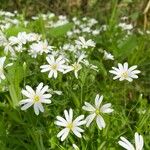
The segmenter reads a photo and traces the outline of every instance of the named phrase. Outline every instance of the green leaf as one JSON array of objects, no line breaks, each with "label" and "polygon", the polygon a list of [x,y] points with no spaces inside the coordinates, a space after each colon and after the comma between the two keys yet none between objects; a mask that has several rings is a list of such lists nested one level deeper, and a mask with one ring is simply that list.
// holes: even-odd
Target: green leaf
[{"label": "green leaf", "polygon": [[11,36],[15,36],[20,32],[29,32],[30,30],[26,28],[19,26],[14,26],[12,27],[11,27],[6,30],[5,30],[4,34],[8,37]]},{"label": "green leaf", "polygon": [[17,62],[12,65],[14,66],[11,66],[8,70],[7,78],[9,82],[9,87],[8,85],[10,95],[13,103],[13,107],[16,107],[18,105],[18,101],[19,101],[21,97],[21,93],[20,84],[23,79],[24,76],[23,71],[24,73],[23,68],[20,64],[19,66],[19,62]]},{"label": "green leaf", "polygon": [[137,41],[136,36],[132,35],[134,36],[130,36],[126,38],[126,39],[121,41],[118,45],[118,51],[117,52],[119,57],[124,57],[130,55],[137,46]]},{"label": "green leaf", "polygon": [[53,36],[51,37],[56,37],[63,36],[70,30],[72,29],[73,25],[72,23],[67,23],[69,24],[65,24],[65,25],[54,28],[50,29],[48,33],[48,35]]}]

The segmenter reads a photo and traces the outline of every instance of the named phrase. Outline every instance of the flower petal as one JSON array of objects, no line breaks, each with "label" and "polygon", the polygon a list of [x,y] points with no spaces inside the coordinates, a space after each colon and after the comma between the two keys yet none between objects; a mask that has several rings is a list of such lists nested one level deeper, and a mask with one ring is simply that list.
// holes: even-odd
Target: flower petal
[{"label": "flower petal", "polygon": [[105,128],[106,125],[104,120],[102,116],[98,115],[96,118],[96,122],[100,130],[103,128]]}]

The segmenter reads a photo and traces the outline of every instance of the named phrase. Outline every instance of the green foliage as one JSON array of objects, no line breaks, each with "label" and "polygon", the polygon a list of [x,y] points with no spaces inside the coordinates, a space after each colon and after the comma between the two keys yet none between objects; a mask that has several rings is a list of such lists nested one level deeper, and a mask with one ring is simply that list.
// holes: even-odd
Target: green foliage
[{"label": "green foliage", "polygon": [[55,38],[59,37],[64,36],[67,32],[68,31],[72,29],[73,25],[72,23],[70,23],[57,27],[53,28],[48,31],[48,35],[46,36],[49,36],[53,38]]},{"label": "green foliage", "polygon": [[[108,29],[95,37],[91,34],[86,37],[93,39],[96,43],[96,48],[87,50],[89,62],[99,67],[98,68],[99,72],[94,71],[84,66],[79,74],[79,79],[75,78],[73,73],[71,72],[66,75],[59,75],[57,79],[49,79],[47,73],[40,73],[40,66],[46,63],[45,58],[46,55],[42,56],[41,55],[36,58],[32,58],[26,53],[17,54],[17,59],[13,61],[13,65],[5,69],[6,78],[7,79],[0,84],[0,150],[72,150],[72,144],[75,143],[82,150],[121,150],[121,149],[117,142],[121,136],[125,136],[131,141],[133,141],[134,133],[137,131],[143,135],[145,143],[144,150],[150,150],[150,141],[149,137],[150,133],[150,72],[149,64],[150,56],[150,36],[146,34],[141,35],[135,32],[134,32],[126,37],[127,33],[116,27],[121,10],[117,6],[117,1],[113,1],[113,6],[111,16],[107,14],[110,17],[102,16],[102,20],[108,21]],[[111,115],[104,115],[106,123],[106,128],[102,130],[99,130],[94,121],[89,128],[84,128],[85,131],[81,140],[79,139],[72,134],[62,143],[56,136],[60,129],[54,123],[57,115],[63,115],[63,110],[73,108],[75,117],[81,114],[87,115],[87,113],[81,109],[85,101],[94,104],[94,98],[97,93],[104,95],[104,103],[112,103],[114,111]],[[8,37],[15,36],[20,32],[26,31],[27,33],[32,32],[36,32],[41,34],[43,39],[47,39],[50,44],[58,48],[61,44],[73,42],[72,37],[67,39],[65,35],[69,30],[73,29],[73,24],[69,23],[65,25],[49,29],[45,28],[46,21],[41,18],[34,21],[30,21],[27,27],[20,25],[11,27],[4,32]],[[56,95],[52,95],[52,104],[48,105],[44,105],[45,111],[38,116],[34,114],[33,108],[30,108],[26,111],[22,111],[18,105],[18,102],[23,99],[21,91],[27,84],[34,88],[41,82],[42,82],[55,90],[60,90],[64,93],[60,96]],[[138,69],[142,71],[138,79],[131,83],[114,81],[112,76],[109,72],[112,66],[125,62],[126,60],[131,65],[138,65]],[[108,60],[104,60],[100,49],[104,49],[109,51],[114,55],[115,59],[114,61]],[[99,14],[97,2],[90,3],[95,6],[95,14]],[[123,2],[130,4],[129,5],[135,2],[131,0],[124,0]],[[136,19],[138,15],[135,12],[132,17]],[[0,52],[0,56],[4,55],[1,47]]]}]

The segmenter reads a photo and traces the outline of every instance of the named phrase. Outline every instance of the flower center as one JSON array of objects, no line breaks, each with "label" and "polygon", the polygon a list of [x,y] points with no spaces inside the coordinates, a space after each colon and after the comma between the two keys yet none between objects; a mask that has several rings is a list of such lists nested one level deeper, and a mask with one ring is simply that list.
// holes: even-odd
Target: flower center
[{"label": "flower center", "polygon": [[50,67],[54,70],[57,70],[58,66],[57,64],[54,64]]},{"label": "flower center", "polygon": [[35,95],[34,98],[34,102],[38,102],[40,100],[39,96]]},{"label": "flower center", "polygon": [[96,109],[95,111],[96,115],[99,115],[100,112],[99,109]]},{"label": "flower center", "polygon": [[47,49],[47,45],[43,45],[43,50],[46,51]]},{"label": "flower center", "polygon": [[71,123],[70,122],[67,126],[68,129],[69,127],[70,131],[73,127],[73,124]]},{"label": "flower center", "polygon": [[79,63],[75,63],[71,66],[73,66],[75,71],[76,69],[77,71],[81,69],[82,68],[80,64]]},{"label": "flower center", "polygon": [[124,78],[128,78],[128,72],[127,71],[121,74],[123,75],[120,75]]}]

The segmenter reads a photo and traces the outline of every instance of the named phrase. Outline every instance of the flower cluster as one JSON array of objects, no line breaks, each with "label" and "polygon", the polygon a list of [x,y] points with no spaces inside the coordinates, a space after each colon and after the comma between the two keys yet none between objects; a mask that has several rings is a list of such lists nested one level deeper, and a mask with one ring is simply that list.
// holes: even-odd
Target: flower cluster
[{"label": "flower cluster", "polygon": [[[91,57],[95,51],[100,55],[96,40],[88,35],[92,34],[94,36],[98,35],[99,33],[107,30],[106,24],[99,28],[97,25],[98,21],[95,19],[90,19],[85,17],[79,20],[75,17],[72,19],[73,25],[72,29],[67,31],[65,35],[66,41],[55,44],[49,39],[44,36],[34,32],[29,33],[24,31],[19,32],[15,35],[6,36],[4,31],[10,28],[14,24],[19,26],[19,21],[17,20],[12,21],[16,13],[7,13],[0,10],[0,14],[7,19],[12,18],[8,21],[12,22],[4,26],[6,20],[4,20],[2,25],[0,25],[1,30],[0,33],[0,45],[3,49],[2,53],[4,56],[0,58],[0,82],[6,79],[6,74],[5,69],[13,63],[5,65],[8,60],[12,60],[14,63],[20,59],[20,55],[24,55],[30,58],[31,61],[36,62],[36,66],[38,69],[39,75],[43,76],[47,73],[48,78],[37,85],[35,89],[33,84],[29,85],[24,84],[26,88],[21,91],[23,98],[17,103],[21,106],[21,110],[25,111],[32,106],[36,115],[40,115],[40,112],[44,113],[44,104],[49,104],[53,103],[53,94],[58,94],[61,98],[62,91],[57,90],[49,89],[52,83],[56,81],[59,82],[59,76],[63,75],[64,79],[70,84],[67,77],[70,75],[73,80],[76,79],[75,82],[82,84],[82,76],[80,76],[80,71],[83,75],[85,70],[86,70],[87,75],[92,74],[99,72],[100,68],[99,60],[96,60],[97,63],[93,62]],[[107,125],[107,119],[104,117],[114,112],[115,110],[114,106],[110,102],[103,104],[103,95],[96,94],[95,100],[91,101],[91,103],[87,101],[82,101],[80,106],[82,113],[82,115],[77,113],[80,112],[72,109],[73,108],[63,110],[64,112],[64,117],[57,116],[54,124],[62,128],[64,128],[56,136],[61,139],[59,140],[63,141],[72,133],[79,138],[84,137],[84,128],[89,127],[93,124],[94,120],[96,121],[96,124],[99,130],[103,130]],[[112,64],[108,64],[112,67],[112,70],[105,70],[114,75],[113,79],[116,80],[122,81],[126,80],[130,82],[138,78],[138,74],[142,72],[137,69],[137,65],[129,66],[128,61],[122,64],[118,62],[118,67],[113,67],[113,63],[117,62],[117,56],[107,50],[102,50],[102,55],[103,55],[100,59],[104,61],[112,62]],[[63,26],[69,23],[69,19],[65,16],[60,16],[56,17],[54,14],[50,13],[44,15],[32,17],[32,20],[37,20],[41,18],[46,22],[44,25],[46,29],[55,29],[58,27]],[[135,146],[130,143],[127,139],[121,136],[120,138],[119,145],[128,150],[142,150],[144,146],[144,141],[142,135],[136,132],[135,135]],[[120,27],[124,30],[130,31],[133,27],[129,25],[121,23],[117,26]],[[77,145],[73,144],[74,149],[79,149]],[[113,81],[109,73],[108,78]],[[89,114],[87,116],[83,115],[85,112]],[[24,22],[24,26],[28,24],[28,22]],[[74,115],[78,114],[74,120]],[[57,87],[57,84],[51,87]],[[44,85],[45,82],[48,85]],[[34,70],[31,71],[33,74]]]}]

